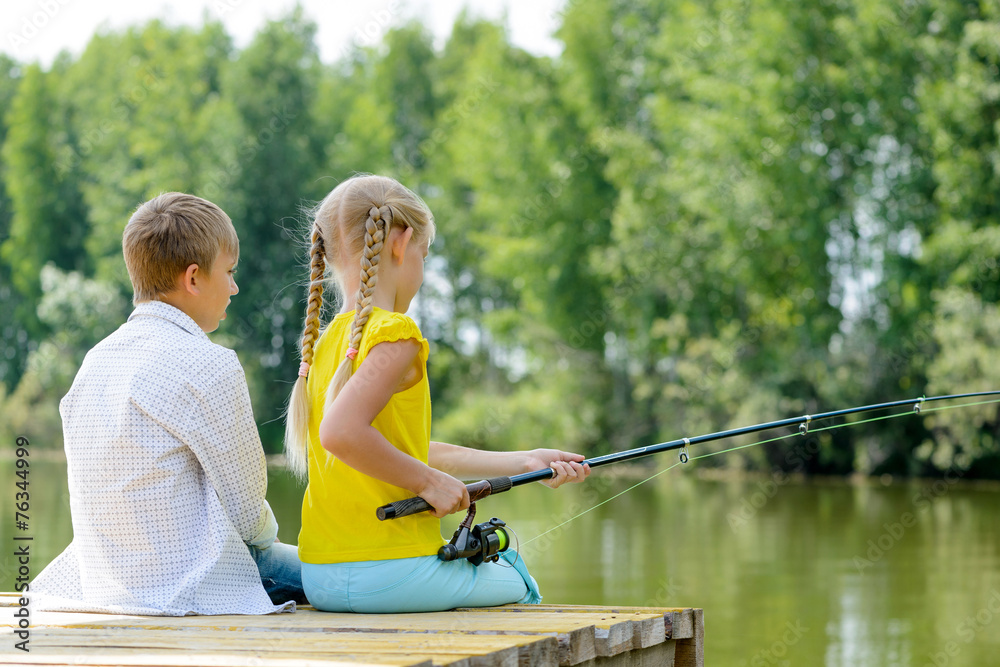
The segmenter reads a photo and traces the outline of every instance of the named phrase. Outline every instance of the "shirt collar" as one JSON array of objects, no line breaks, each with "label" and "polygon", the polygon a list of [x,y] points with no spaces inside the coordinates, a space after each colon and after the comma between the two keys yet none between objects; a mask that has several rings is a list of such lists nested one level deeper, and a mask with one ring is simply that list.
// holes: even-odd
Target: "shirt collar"
[{"label": "shirt collar", "polygon": [[178,308],[161,301],[150,301],[137,304],[128,321],[138,317],[154,317],[163,319],[176,325],[188,333],[208,339],[207,335],[196,323],[192,318]]}]

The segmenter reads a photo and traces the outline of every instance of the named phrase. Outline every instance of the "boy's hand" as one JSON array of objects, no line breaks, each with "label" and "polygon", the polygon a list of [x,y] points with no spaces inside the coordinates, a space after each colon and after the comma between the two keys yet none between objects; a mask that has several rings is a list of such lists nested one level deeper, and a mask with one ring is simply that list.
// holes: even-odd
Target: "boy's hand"
[{"label": "boy's hand", "polygon": [[448,474],[429,468],[430,478],[427,484],[415,493],[432,506],[431,514],[438,518],[442,518],[449,514],[468,509],[470,502],[468,491],[465,484]]},{"label": "boy's hand", "polygon": [[586,459],[583,455],[551,449],[537,449],[525,452],[528,458],[528,471],[539,470],[546,467],[552,468],[557,473],[555,477],[540,482],[551,488],[557,488],[567,482],[582,482],[589,476],[591,469],[589,465],[580,463]]}]

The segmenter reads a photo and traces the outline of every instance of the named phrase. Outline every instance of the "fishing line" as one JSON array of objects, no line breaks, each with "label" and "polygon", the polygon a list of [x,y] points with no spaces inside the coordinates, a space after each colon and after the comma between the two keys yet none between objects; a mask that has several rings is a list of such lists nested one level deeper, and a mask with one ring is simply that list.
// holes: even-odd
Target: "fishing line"
[{"label": "fishing line", "polygon": [[[916,414],[921,414],[931,412],[937,412],[959,408],[998,403],[1000,399],[994,399],[946,406],[922,408],[922,398],[911,411],[879,416],[857,421],[846,421],[842,423],[819,428],[808,429],[797,434],[784,434],[752,443],[690,457],[689,461],[701,459],[807,434],[833,430],[849,426],[854,426]],[[658,472],[587,509],[530,539],[522,544],[525,546],[546,535],[559,529],[586,514],[679,466],[684,464],[681,460]]]},{"label": "fishing line", "polygon": [[526,541],[524,545],[529,544],[547,534],[556,530],[595,509],[609,502],[647,482],[665,473],[682,464],[683,463],[677,462],[665,469],[643,480],[605,500],[549,529],[542,533]]},{"label": "fishing line", "polygon": [[515,554],[513,562],[509,562],[502,558],[496,561],[497,566],[511,568],[515,568],[516,564],[521,557],[520,552],[521,547],[518,536],[514,530],[508,526],[505,526],[505,530],[513,534],[515,542],[514,547],[514,554]]}]

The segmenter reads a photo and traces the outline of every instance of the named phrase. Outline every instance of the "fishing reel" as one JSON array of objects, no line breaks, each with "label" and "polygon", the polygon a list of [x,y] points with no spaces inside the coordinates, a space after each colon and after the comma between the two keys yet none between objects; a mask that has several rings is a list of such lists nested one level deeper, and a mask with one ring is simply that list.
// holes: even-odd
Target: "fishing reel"
[{"label": "fishing reel", "polygon": [[506,523],[495,517],[484,523],[473,525],[477,506],[472,502],[465,517],[454,534],[450,542],[438,549],[438,558],[443,561],[449,561],[465,558],[474,565],[478,566],[483,562],[497,562],[500,553],[507,550],[510,545],[510,537],[505,529]]}]

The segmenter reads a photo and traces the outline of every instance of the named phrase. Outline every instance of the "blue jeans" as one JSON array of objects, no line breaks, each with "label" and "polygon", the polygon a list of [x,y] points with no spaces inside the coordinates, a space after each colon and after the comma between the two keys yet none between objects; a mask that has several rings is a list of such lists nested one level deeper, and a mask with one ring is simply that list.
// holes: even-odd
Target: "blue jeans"
[{"label": "blue jeans", "polygon": [[248,545],[252,557],[257,565],[265,589],[273,604],[281,604],[293,599],[297,604],[306,604],[307,600],[303,591],[301,571],[301,564],[296,546],[283,543],[275,542],[270,548],[262,549]]},{"label": "blue jeans", "polygon": [[513,551],[503,552],[500,563],[484,563],[476,567],[464,559],[444,563],[435,556],[427,556],[387,560],[326,564],[302,563],[302,580],[309,602],[317,609],[330,612],[395,613],[440,611],[462,606],[476,607],[493,606],[515,602],[536,603],[541,600],[537,585],[528,572],[523,560]]}]

